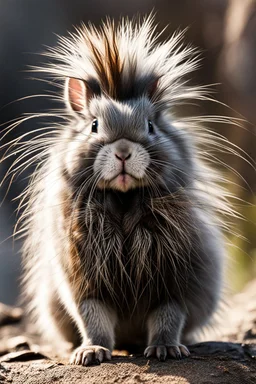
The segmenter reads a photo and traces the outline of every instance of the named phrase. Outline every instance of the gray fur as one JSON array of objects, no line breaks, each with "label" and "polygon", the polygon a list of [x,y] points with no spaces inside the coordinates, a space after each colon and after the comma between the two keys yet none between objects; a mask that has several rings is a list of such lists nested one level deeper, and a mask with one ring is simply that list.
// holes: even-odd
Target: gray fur
[{"label": "gray fur", "polygon": [[[163,44],[155,45],[152,35],[152,22],[149,18],[139,27],[126,21],[116,29],[109,23],[100,35],[84,27],[73,40],[62,40],[62,47],[56,49],[54,56],[61,62],[59,66],[48,67],[47,71],[84,80],[87,92],[82,101],[70,100],[76,94],[66,89],[67,123],[57,134],[54,142],[49,148],[47,158],[31,182],[28,207],[24,222],[26,237],[24,252],[26,294],[30,300],[32,310],[43,334],[59,347],[61,341],[66,340],[81,344],[72,356],[71,361],[78,364],[91,364],[94,360],[109,360],[112,348],[130,346],[145,347],[145,356],[156,356],[163,361],[167,355],[172,357],[187,356],[189,351],[181,343],[191,341],[195,332],[209,322],[218,305],[222,286],[222,273],[225,250],[221,231],[222,223],[218,218],[218,209],[229,210],[225,201],[225,194],[216,186],[219,176],[203,164],[196,140],[188,125],[178,123],[169,108],[188,97],[203,98],[200,89],[185,87],[181,78],[198,65],[189,56],[192,50],[188,48],[177,49],[179,38],[175,37]],[[120,82],[116,89],[107,84],[106,76],[93,66],[100,63],[92,58],[92,41],[102,54],[102,64],[108,57],[110,70],[114,71],[109,82],[116,78]],[[117,179],[124,166],[131,176],[125,176],[124,185]],[[118,51],[110,54],[105,51],[114,40]],[[98,133],[92,133],[91,129],[93,119],[98,120]],[[79,92],[85,88],[73,81]],[[153,133],[149,133],[149,119],[153,125]],[[97,92],[93,92],[97,82]]]}]

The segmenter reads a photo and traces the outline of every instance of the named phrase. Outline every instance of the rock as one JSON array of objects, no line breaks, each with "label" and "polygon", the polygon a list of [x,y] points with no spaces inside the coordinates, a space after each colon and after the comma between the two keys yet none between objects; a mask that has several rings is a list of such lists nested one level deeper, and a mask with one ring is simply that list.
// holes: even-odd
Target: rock
[{"label": "rock", "polygon": [[4,304],[0,303],[0,326],[2,326],[8,324],[19,322],[21,320],[23,313],[22,309],[20,308],[16,308],[8,306]]}]

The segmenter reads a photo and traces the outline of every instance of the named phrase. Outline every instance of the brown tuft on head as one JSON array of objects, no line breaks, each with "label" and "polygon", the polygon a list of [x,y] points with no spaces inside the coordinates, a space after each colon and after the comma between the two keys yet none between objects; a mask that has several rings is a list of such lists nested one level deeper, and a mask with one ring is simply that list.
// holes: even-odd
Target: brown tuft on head
[{"label": "brown tuft on head", "polygon": [[83,38],[86,45],[89,50],[89,59],[94,69],[96,75],[94,79],[103,94],[117,100],[121,101],[140,97],[146,95],[150,99],[154,100],[158,91],[159,80],[161,76],[152,69],[143,73],[138,62],[138,53],[127,50],[126,55],[118,50],[125,48],[120,43],[122,40],[118,27],[112,22],[108,21],[99,31],[92,27],[84,30]]},{"label": "brown tuft on head", "polygon": [[111,28],[109,28],[108,33],[103,27],[101,31],[102,32],[103,46],[103,57],[101,51],[97,48],[92,40],[88,35],[87,38],[87,42],[89,46],[92,53],[92,61],[94,65],[102,91],[112,98],[117,99],[121,99],[122,86],[122,82],[121,77],[123,68],[123,64],[120,57],[116,40],[116,29],[114,25],[115,24],[111,24]]}]

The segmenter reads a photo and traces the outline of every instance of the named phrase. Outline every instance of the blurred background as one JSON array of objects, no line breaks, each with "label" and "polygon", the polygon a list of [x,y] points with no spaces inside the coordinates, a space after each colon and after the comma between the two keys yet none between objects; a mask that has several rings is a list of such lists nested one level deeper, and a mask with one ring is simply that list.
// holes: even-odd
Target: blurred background
[{"label": "blurred background", "polygon": [[[247,121],[243,128],[225,124],[211,127],[238,146],[252,158],[251,162],[256,160],[256,15],[256,0],[131,0],[127,1],[113,0],[45,0],[41,1],[29,0],[0,0],[0,124],[1,136],[9,122],[27,112],[32,113],[45,111],[57,106],[48,98],[35,98],[18,100],[30,95],[47,94],[56,91],[54,85],[43,81],[38,81],[39,77],[27,71],[28,66],[41,65],[45,60],[40,54],[48,46],[56,45],[58,35],[67,35],[68,31],[74,31],[74,26],[90,20],[97,25],[107,15],[117,19],[121,16],[130,16],[149,13],[153,9],[157,13],[156,18],[160,29],[169,24],[163,38],[177,29],[189,27],[186,33],[185,41],[200,48],[202,55],[201,68],[193,74],[191,81],[195,84],[216,84],[214,96],[220,103],[204,103],[200,110],[200,114],[222,114],[237,117],[243,116]],[[256,173],[252,166],[238,156],[228,156],[221,153],[219,167],[224,161],[228,166],[223,169],[231,179],[230,189],[241,199],[235,208],[246,218],[233,223],[243,237],[230,234],[229,239],[230,244],[228,282],[234,292],[240,291],[245,284],[256,276]],[[20,252],[21,241],[14,243],[12,239],[13,228],[17,220],[16,211],[19,202],[15,199],[26,187],[31,170],[27,169],[21,176],[15,178],[9,190],[7,182],[0,188],[0,302],[15,304],[18,299],[21,270]],[[40,126],[40,122],[32,120],[19,126],[1,140],[2,146],[16,137]],[[0,165],[0,178],[2,179],[13,161],[12,157]],[[186,109],[182,113],[186,114],[199,112]],[[227,104],[231,109],[224,107],[221,103]]]}]

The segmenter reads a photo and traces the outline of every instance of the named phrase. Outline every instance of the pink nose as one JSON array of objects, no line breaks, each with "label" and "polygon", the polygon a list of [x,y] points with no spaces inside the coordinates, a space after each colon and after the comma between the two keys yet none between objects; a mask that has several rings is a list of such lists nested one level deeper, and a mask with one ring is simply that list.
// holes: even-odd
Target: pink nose
[{"label": "pink nose", "polygon": [[115,153],[115,157],[119,160],[123,162],[127,160],[131,157],[131,153],[123,152],[120,151],[120,152]]}]

